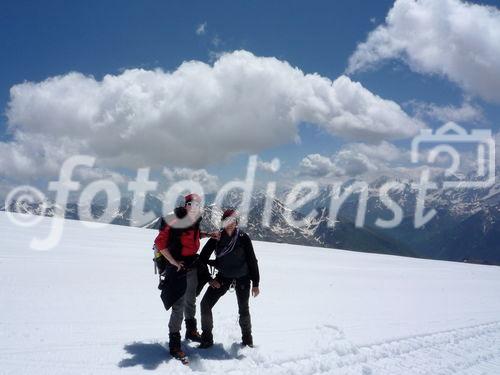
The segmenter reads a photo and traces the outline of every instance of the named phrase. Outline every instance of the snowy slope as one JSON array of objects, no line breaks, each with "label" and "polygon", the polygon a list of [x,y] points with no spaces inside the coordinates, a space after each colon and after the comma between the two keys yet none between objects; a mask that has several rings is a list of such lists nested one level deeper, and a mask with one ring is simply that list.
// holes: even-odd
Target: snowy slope
[{"label": "snowy slope", "polygon": [[261,242],[256,242],[255,247],[261,269],[261,295],[251,301],[256,349],[240,349],[235,294],[224,295],[214,311],[216,345],[213,349],[202,351],[187,347],[191,362],[190,368],[170,359],[164,348],[168,333],[168,316],[161,303],[151,260],[151,243],[156,233],[152,230],[111,225],[99,230],[85,228],[80,221],[66,221],[63,240],[56,249],[46,252],[32,251],[28,246],[32,236],[45,237],[53,219],[45,217],[37,227],[24,228],[13,225],[2,211],[0,218],[0,374],[137,374],[141,373],[274,374],[500,374],[500,268],[371,254]]}]

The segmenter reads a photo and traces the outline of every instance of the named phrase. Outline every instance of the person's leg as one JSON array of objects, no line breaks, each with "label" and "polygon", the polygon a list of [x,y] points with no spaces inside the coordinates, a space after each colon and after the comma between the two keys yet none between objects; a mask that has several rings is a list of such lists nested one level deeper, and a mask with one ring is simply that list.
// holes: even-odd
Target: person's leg
[{"label": "person's leg", "polygon": [[195,268],[187,272],[187,285],[185,293],[185,299],[184,314],[186,320],[191,319],[195,319],[196,313],[196,292],[198,284],[197,269]]},{"label": "person's leg", "polygon": [[194,341],[199,342],[201,341],[201,337],[197,330],[196,311],[196,293],[198,282],[197,273],[197,269],[195,268],[187,272],[187,284],[186,291],[184,297],[184,313],[186,328],[186,333],[185,338]]},{"label": "person's leg", "polygon": [[205,293],[200,305],[201,315],[202,337],[202,346],[207,347],[213,344],[212,328],[213,330],[213,316],[212,311],[213,307],[217,302],[227,291],[229,287],[228,283],[226,282],[218,288],[209,287]]},{"label": "person's leg", "polygon": [[184,297],[181,297],[175,302],[171,308],[171,313],[169,323],[169,348],[171,354],[181,350],[181,346],[180,339],[181,339],[180,332],[182,324],[184,308]]},{"label": "person's leg", "polygon": [[182,325],[183,316],[184,312],[184,297],[185,296],[181,297],[172,305],[169,323],[169,331],[172,332],[180,332]]},{"label": "person's leg", "polygon": [[246,278],[237,280],[236,287],[236,292],[238,304],[239,316],[239,324],[241,329],[242,335],[242,342],[244,345],[253,346],[252,329],[251,324],[251,320],[249,308],[250,286],[250,280]]}]

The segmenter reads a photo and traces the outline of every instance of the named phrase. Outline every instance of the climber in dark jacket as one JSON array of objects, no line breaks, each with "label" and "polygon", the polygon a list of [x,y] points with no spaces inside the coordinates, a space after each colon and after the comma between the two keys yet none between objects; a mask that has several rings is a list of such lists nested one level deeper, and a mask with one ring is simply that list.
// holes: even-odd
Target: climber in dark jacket
[{"label": "climber in dark jacket", "polygon": [[[228,291],[231,286],[235,287],[239,311],[239,322],[242,333],[242,345],[253,347],[253,341],[251,327],[251,321],[249,309],[249,301],[250,291],[255,298],[259,295],[259,271],[258,264],[251,241],[248,235],[238,228],[238,216],[235,210],[226,210],[222,217],[223,226],[219,240],[212,238],[204,246],[200,255],[200,261],[215,266],[218,272],[215,278],[211,282],[201,302],[201,315],[202,335],[200,348],[207,348],[213,345],[213,337],[212,333],[213,325],[212,308],[223,295]],[[208,259],[215,250],[216,260]]]}]

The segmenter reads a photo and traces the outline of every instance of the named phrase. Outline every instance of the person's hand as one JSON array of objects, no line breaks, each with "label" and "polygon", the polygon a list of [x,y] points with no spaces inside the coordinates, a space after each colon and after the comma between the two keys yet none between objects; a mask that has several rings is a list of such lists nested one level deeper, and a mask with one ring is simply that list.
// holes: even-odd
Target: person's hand
[{"label": "person's hand", "polygon": [[213,280],[208,284],[213,288],[216,288],[217,289],[221,287],[221,285],[219,281],[215,279]]},{"label": "person's hand", "polygon": [[220,231],[215,231],[207,233],[207,235],[211,238],[218,240],[220,239]]},{"label": "person's hand", "polygon": [[184,268],[184,262],[182,261],[178,261],[180,262],[177,262],[173,265],[177,268],[177,272],[178,272]]},{"label": "person's hand", "polygon": [[253,287],[252,290],[252,295],[253,297],[257,297],[260,293],[259,287]]}]

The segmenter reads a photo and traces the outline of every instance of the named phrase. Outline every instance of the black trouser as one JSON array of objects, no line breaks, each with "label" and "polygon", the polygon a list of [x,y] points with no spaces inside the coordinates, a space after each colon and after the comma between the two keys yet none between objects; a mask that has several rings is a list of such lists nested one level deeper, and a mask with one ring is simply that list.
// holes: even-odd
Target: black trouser
[{"label": "black trouser", "polygon": [[[214,288],[209,286],[201,302],[200,311],[201,309],[201,326],[204,333],[211,333],[213,328],[213,320],[212,309],[219,299],[228,291],[233,279],[222,278],[218,277],[217,279],[221,284],[221,288]],[[246,276],[235,280],[236,280],[235,287],[239,312],[239,323],[243,334],[251,334],[251,321],[249,309],[250,285],[250,278]]]}]

